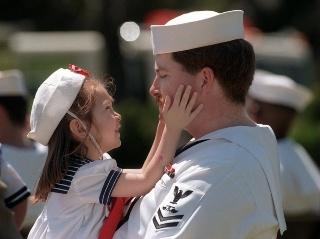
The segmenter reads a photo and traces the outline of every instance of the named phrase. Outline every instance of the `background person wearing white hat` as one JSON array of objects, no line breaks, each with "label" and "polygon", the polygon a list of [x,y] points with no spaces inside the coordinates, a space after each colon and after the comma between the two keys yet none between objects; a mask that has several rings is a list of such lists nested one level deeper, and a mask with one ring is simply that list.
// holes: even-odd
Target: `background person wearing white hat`
[{"label": "background person wearing white hat", "polygon": [[[3,158],[14,167],[31,192],[35,187],[36,183],[40,175],[45,159],[47,153],[47,149],[39,144],[26,138],[26,126],[28,123],[28,94],[23,75],[21,71],[14,69],[12,70],[0,71],[0,142],[3,144],[2,149]],[[42,210],[43,205],[34,205],[29,200],[27,213],[23,225],[23,230],[28,231]]]},{"label": "background person wearing white hat", "polygon": [[311,238],[312,228],[315,216],[320,216],[320,174],[318,168],[304,148],[299,144],[288,138],[289,132],[297,115],[306,107],[312,98],[312,94],[309,89],[295,82],[287,76],[275,74],[267,71],[257,70],[254,77],[254,80],[249,90],[247,102],[247,108],[250,115],[256,122],[270,125],[274,131],[278,141],[278,147],[280,163],[280,175],[284,210],[288,221],[288,230],[284,235],[285,238],[297,238],[301,239],[306,238]]},{"label": "background person wearing white hat", "polygon": [[243,37],[243,11],[236,10],[220,13],[209,11],[201,11],[186,13],[171,20],[164,25],[151,26],[152,44],[155,57],[155,78],[149,91],[161,106],[165,95],[173,95],[179,84],[190,84],[193,91],[198,92],[198,103],[204,105],[203,110],[185,129],[195,138],[178,152],[174,160],[175,175],[171,178],[165,174],[152,191],[142,198],[134,201],[129,208],[126,219],[115,235],[115,239],[134,238],[158,238],[245,239],[267,239],[276,238],[279,228],[281,233],[286,229],[283,212],[279,178],[279,162],[277,156],[276,140],[270,127],[256,124],[250,119],[245,110],[245,98],[253,77],[255,66],[254,48]]}]

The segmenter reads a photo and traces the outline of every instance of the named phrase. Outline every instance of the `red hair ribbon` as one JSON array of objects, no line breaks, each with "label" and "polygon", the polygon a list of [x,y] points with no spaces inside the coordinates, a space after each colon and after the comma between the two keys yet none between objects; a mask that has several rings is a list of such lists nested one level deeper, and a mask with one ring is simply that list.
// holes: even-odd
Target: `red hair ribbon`
[{"label": "red hair ribbon", "polygon": [[84,76],[89,77],[91,75],[89,71],[80,67],[77,66],[73,64],[69,64],[68,66],[69,70],[73,71],[72,72],[80,74]]}]

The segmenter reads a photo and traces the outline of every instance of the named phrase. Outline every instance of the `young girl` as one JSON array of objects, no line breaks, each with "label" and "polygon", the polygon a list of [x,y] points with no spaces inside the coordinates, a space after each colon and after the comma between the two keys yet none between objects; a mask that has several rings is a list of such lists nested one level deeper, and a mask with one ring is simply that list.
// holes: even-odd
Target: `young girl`
[{"label": "young girl", "polygon": [[65,69],[59,69],[49,76],[40,86],[35,96],[31,113],[31,130],[27,136],[48,146],[48,157],[38,184],[35,195],[36,201],[46,201],[45,207],[30,232],[28,238],[32,239],[49,238],[60,239],[75,238],[80,239],[97,238],[104,218],[108,216],[111,197],[130,197],[143,195],[149,191],[162,176],[165,166],[172,161],[173,157],[181,131],[200,112],[202,105],[193,110],[196,100],[196,93],[190,96],[191,88],[180,86],[172,102],[167,96],[161,110],[161,114],[153,146],[142,168],[138,170],[118,169],[116,162],[104,153],[120,146],[120,115],[113,110],[113,99],[102,82],[92,79],[86,71],[71,65],[71,70]]}]

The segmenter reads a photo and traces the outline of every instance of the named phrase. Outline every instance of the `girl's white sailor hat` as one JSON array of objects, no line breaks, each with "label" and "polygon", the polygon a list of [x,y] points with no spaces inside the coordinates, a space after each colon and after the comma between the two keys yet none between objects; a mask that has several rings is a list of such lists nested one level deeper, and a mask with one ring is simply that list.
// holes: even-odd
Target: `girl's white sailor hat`
[{"label": "girl's white sailor hat", "polygon": [[51,137],[58,125],[73,103],[82,86],[86,76],[80,72],[76,72],[72,70],[60,68],[51,74],[39,87],[34,98],[30,118],[30,127],[31,129],[27,136],[32,139],[44,145],[47,145]]},{"label": "girl's white sailor hat", "polygon": [[244,38],[243,11],[241,10],[234,10],[220,13],[212,11],[195,11],[181,15],[169,21],[164,25],[151,25],[151,40],[154,55],[159,54],[177,52],[202,47]]}]

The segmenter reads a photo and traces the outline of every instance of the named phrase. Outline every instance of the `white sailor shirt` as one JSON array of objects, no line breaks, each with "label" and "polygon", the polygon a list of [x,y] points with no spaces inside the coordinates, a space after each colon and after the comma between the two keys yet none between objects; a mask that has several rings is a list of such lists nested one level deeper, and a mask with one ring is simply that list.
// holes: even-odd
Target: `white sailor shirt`
[{"label": "white sailor shirt", "polygon": [[171,178],[165,174],[152,191],[131,205],[128,210],[127,221],[123,223],[114,236],[115,239],[142,238],[148,239],[159,238],[175,238],[192,239],[196,238],[207,239],[275,239],[280,228],[281,234],[286,228],[283,212],[279,181],[280,173],[276,142],[274,135],[270,127],[259,125],[255,127],[239,126],[222,129],[208,134],[194,141],[193,145],[174,158],[175,177]]},{"label": "white sailor shirt", "polygon": [[[24,148],[3,144],[2,149],[3,158],[7,160],[10,165],[12,165],[17,172],[25,183],[29,190],[34,191],[36,187],[36,184],[39,179],[44,165],[46,160],[47,152],[47,147],[44,146],[34,141],[33,147],[28,148]],[[30,200],[28,206],[27,212],[23,224],[24,226],[31,227],[41,212],[44,204],[42,203],[33,204]]]},{"label": "white sailor shirt", "polygon": [[317,167],[309,155],[303,147],[295,142],[287,138],[278,141],[278,145],[280,164],[280,175],[282,190],[284,210],[287,215],[295,216],[296,215],[311,213],[316,214],[320,214],[320,173]]},{"label": "white sailor shirt", "polygon": [[105,217],[109,214],[108,206],[111,201],[111,194],[122,170],[118,168],[115,160],[104,157],[104,160],[99,160],[93,161],[86,159],[82,159],[71,155],[72,159],[65,176],[60,182],[56,184],[49,195],[42,212],[35,223],[29,234],[28,239],[82,239],[97,238]]},{"label": "white sailor shirt", "polygon": [[[20,203],[25,200],[30,196],[30,192],[24,182],[14,168],[0,155],[0,176],[2,181],[7,185],[7,189],[4,193],[5,205],[9,208],[13,208]],[[0,146],[0,150],[1,150],[1,145]],[[1,151],[0,152],[2,155]]]}]

